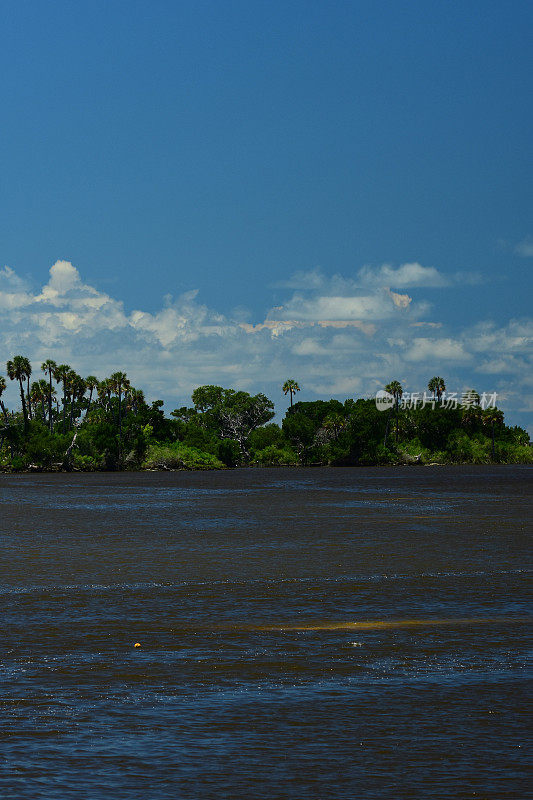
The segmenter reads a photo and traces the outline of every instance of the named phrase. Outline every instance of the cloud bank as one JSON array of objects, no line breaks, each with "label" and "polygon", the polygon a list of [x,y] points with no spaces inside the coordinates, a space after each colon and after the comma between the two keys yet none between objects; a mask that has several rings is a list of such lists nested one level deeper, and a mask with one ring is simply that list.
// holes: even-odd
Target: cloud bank
[{"label": "cloud bank", "polygon": [[[174,300],[168,296],[155,314],[138,308],[127,314],[121,300],[83,282],[78,270],[68,261],[58,261],[50,268],[47,282],[36,292],[8,266],[0,270],[0,365],[17,353],[29,356],[37,373],[41,362],[48,357],[70,365],[79,372],[103,377],[120,368],[151,398],[162,397],[168,410],[188,402],[192,388],[208,382],[269,393],[280,411],[285,407],[279,386],[288,377],[297,378],[307,399],[371,395],[392,378],[400,379],[407,391],[423,391],[432,374],[444,375],[449,389],[459,392],[474,385],[479,391],[498,391],[502,406],[514,422],[525,424],[531,411],[531,347],[533,327],[532,319],[509,320],[503,327],[481,320],[460,330],[451,330],[445,320],[432,318],[430,298],[414,299],[409,292],[445,288],[465,278],[447,278],[435,268],[413,263],[398,266],[363,267],[353,278],[328,276],[318,270],[297,273],[282,286],[287,296],[281,305],[271,308],[264,319],[245,324],[201,303],[197,291],[187,292]],[[16,405],[16,393],[11,386],[7,399]]]}]

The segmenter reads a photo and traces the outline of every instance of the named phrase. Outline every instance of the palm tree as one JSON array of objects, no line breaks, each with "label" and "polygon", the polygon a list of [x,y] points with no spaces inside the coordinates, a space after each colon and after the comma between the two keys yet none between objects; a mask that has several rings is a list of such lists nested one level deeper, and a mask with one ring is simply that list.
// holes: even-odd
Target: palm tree
[{"label": "palm tree", "polygon": [[20,392],[22,405],[22,409],[24,421],[24,428],[26,432],[28,429],[28,413],[24,389],[24,381],[31,373],[31,366],[29,360],[25,357],[19,355],[14,357],[13,360],[8,361],[6,365],[7,374],[10,379],[19,381]]},{"label": "palm tree", "polygon": [[66,415],[67,393],[68,376],[71,370],[70,366],[66,364],[59,364],[54,372],[54,376],[57,383],[63,383],[63,433],[66,433]]},{"label": "palm tree", "polygon": [[136,414],[145,401],[144,398],[144,394],[142,390],[135,389],[130,387],[128,394],[128,408],[131,408]]},{"label": "palm tree", "polygon": [[113,384],[110,378],[106,378],[98,384],[97,392],[99,401],[102,408],[107,412],[112,412],[111,401],[111,396],[113,389]]},{"label": "palm tree", "polygon": [[385,391],[392,395],[395,401],[396,427],[396,442],[398,442],[399,426],[398,418],[398,414],[399,402],[403,394],[403,389],[401,385],[398,381],[394,380],[385,386]]},{"label": "palm tree", "polygon": [[428,387],[429,391],[433,392],[433,398],[440,402],[442,396],[446,389],[444,380],[438,376],[434,376],[428,383]]},{"label": "palm tree", "polygon": [[290,406],[292,409],[293,403],[293,396],[295,393],[300,391],[300,387],[296,381],[292,379],[287,379],[283,385],[282,389],[285,395],[290,392]]},{"label": "palm tree", "polygon": [[57,366],[56,362],[48,358],[41,366],[41,370],[47,375],[49,380],[48,395],[48,407],[49,425],[50,433],[53,433],[52,397],[52,379],[54,376]]},{"label": "palm tree", "polygon": [[5,421],[8,422],[8,416],[7,411],[3,402],[1,399],[2,395],[6,389],[7,386],[5,378],[2,376],[0,376],[0,408],[4,415]]},{"label": "palm tree", "polygon": [[89,392],[89,396],[88,403],[87,412],[89,411],[91,406],[93,393],[95,389],[97,389],[99,382],[95,375],[89,375],[85,380],[86,388]]},{"label": "palm tree", "polygon": [[110,377],[113,391],[118,395],[118,417],[119,437],[121,437],[122,411],[122,396],[123,392],[128,390],[130,386],[130,383],[125,373],[121,372],[115,372]]},{"label": "palm tree", "polygon": [[[69,374],[70,407],[70,426],[72,429],[74,422],[74,418],[75,404],[83,399],[86,389],[86,384],[83,378],[74,371],[72,369]],[[79,417],[79,413],[75,416]]]},{"label": "palm tree", "polygon": [[41,406],[41,414],[43,422],[46,422],[45,400],[46,400],[48,392],[48,385],[45,379],[40,379],[42,380],[32,382],[30,396],[32,402],[36,407],[40,402]]},{"label": "palm tree", "polygon": [[26,373],[27,391],[28,411],[29,419],[32,419],[33,414],[32,413],[32,407],[30,387],[30,377],[32,373],[32,368],[29,359],[25,359],[26,363]]},{"label": "palm tree", "polygon": [[495,460],[495,426],[502,426],[504,419],[504,415],[502,411],[496,408],[488,408],[483,413],[483,421],[485,425],[490,425],[491,429],[492,447],[491,446],[492,459]]}]

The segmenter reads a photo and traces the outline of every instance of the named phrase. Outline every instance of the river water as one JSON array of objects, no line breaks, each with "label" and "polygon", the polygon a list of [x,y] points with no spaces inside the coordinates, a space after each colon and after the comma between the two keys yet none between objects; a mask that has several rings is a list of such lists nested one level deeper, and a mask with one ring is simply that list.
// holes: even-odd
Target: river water
[{"label": "river water", "polygon": [[528,781],[527,658],[531,653],[531,563],[529,555],[531,467],[462,467],[345,469],[271,469],[192,473],[146,473],[0,476],[0,590],[2,603],[0,727],[0,797],[19,800],[126,799],[331,800],[524,799],[531,796]]}]

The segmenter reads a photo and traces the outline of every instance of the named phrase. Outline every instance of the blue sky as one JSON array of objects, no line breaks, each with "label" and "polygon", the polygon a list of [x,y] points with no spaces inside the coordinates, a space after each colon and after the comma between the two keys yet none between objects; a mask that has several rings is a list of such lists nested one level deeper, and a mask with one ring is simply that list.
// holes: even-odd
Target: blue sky
[{"label": "blue sky", "polygon": [[451,389],[498,390],[511,421],[531,424],[531,268],[533,264],[532,163],[533,4],[525,2],[208,2],[130,2],[5,2],[0,11],[0,175],[0,285],[2,361],[22,350],[35,361],[50,353],[80,370],[104,375],[109,368],[125,368],[150,395],[163,395],[170,407],[185,402],[193,386],[209,381],[266,391],[282,406],[279,384],[289,375],[299,380],[308,398],[369,394],[390,378],[400,378],[410,390],[421,389],[434,373],[445,376]]}]

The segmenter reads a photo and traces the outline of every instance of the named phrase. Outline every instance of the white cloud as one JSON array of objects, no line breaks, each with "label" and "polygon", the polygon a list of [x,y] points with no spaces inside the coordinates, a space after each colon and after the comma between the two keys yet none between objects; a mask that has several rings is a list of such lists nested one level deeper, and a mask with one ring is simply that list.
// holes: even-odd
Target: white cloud
[{"label": "white cloud", "polygon": [[[474,384],[479,391],[500,391],[512,412],[519,413],[531,373],[532,320],[510,320],[504,327],[481,321],[465,329],[450,330],[428,313],[431,305],[367,277],[346,278],[314,272],[307,284],[302,273],[297,290],[291,289],[282,305],[270,310],[267,320],[235,321],[200,302],[196,292],[189,292],[174,300],[168,297],[154,314],[140,308],[127,315],[121,300],[83,282],[78,270],[71,263],[61,260],[52,266],[47,282],[37,293],[9,267],[0,270],[0,352],[4,361],[18,353],[29,356],[38,376],[40,363],[49,357],[70,365],[81,373],[103,377],[120,368],[126,371],[134,384],[145,389],[147,396],[165,398],[168,410],[188,402],[192,388],[207,382],[268,393],[282,410],[285,402],[280,387],[285,377],[296,376],[302,388],[301,399],[331,396],[370,395],[391,379],[399,378],[407,391],[423,390],[432,374],[442,374],[451,390]],[[436,285],[441,280],[419,265],[404,265],[395,271],[397,289],[403,284]],[[8,381],[7,404],[18,404],[15,387]],[[391,269],[380,268],[380,277],[392,278]]]},{"label": "white cloud", "polygon": [[394,312],[396,304],[390,293],[382,292],[364,294],[340,295],[319,294],[309,297],[297,292],[282,308],[270,312],[269,317],[276,315],[275,319],[283,319],[300,321],[351,320],[380,320],[391,316]]},{"label": "white cloud", "polygon": [[472,355],[466,351],[463,343],[449,338],[440,339],[416,337],[407,349],[405,353],[405,360],[410,361],[426,362],[447,361],[460,362],[471,359]]},{"label": "white cloud", "polygon": [[31,302],[31,295],[29,294],[27,285],[10,267],[6,266],[0,270],[0,309],[14,309],[21,308]]},{"label": "white cloud", "polygon": [[452,282],[434,267],[425,267],[417,262],[403,264],[396,268],[388,264],[384,264],[379,267],[365,266],[358,273],[358,280],[361,285],[372,286],[401,288],[414,287],[442,287],[447,286]]},{"label": "white cloud", "polygon": [[533,238],[529,236],[516,245],[514,249],[516,254],[522,257],[533,257]]}]

